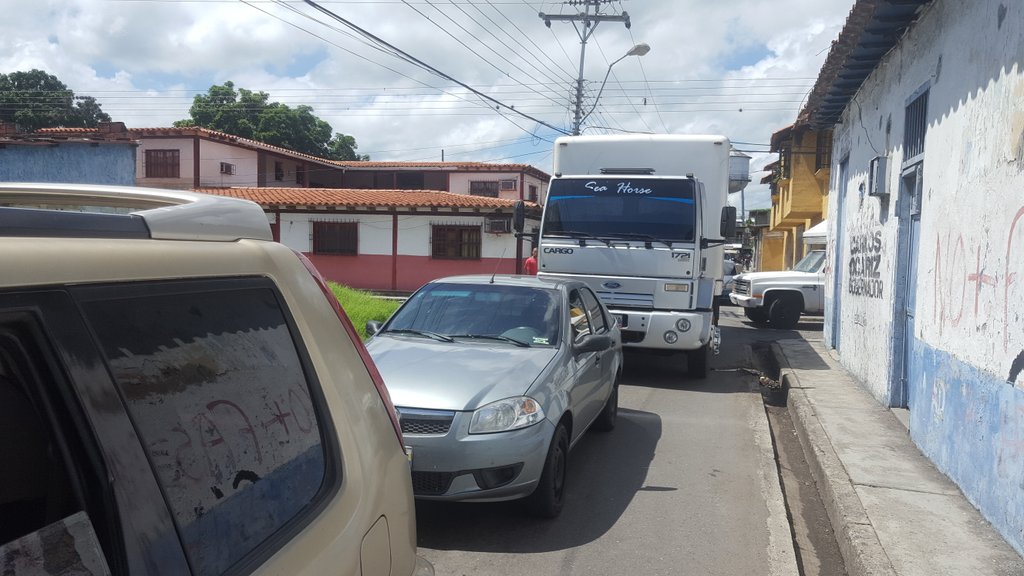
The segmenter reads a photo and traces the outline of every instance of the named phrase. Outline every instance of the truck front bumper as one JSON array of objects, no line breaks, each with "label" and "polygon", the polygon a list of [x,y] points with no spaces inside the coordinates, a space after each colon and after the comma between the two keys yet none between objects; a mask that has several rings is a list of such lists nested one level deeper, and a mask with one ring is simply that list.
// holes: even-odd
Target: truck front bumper
[{"label": "truck front bumper", "polygon": [[707,345],[713,338],[712,311],[689,311],[685,312],[653,311],[640,312],[628,310],[612,309],[612,313],[619,321],[622,337],[623,346],[630,347],[678,351],[695,350]]},{"label": "truck front bumper", "polygon": [[739,295],[735,293],[731,293],[729,297],[731,302],[735,305],[747,308],[755,308],[763,306],[763,298],[744,295]]}]

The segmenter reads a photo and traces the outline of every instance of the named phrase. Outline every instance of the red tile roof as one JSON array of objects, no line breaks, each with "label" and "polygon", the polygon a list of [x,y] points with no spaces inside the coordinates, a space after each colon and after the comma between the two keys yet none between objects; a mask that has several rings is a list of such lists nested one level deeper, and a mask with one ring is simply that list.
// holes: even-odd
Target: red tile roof
[{"label": "red tile roof", "polygon": [[333,161],[333,164],[350,169],[357,169],[376,170],[392,168],[397,169],[431,169],[470,172],[478,172],[482,171],[493,172],[497,171],[510,172],[523,172],[530,173],[543,180],[550,180],[550,175],[529,164],[507,164],[476,162],[387,161]]},{"label": "red tile roof", "polygon": [[[529,164],[503,164],[479,162],[407,162],[343,161],[331,160],[290,150],[258,141],[200,127],[158,127],[156,128],[137,128],[127,129],[127,134],[136,139],[151,137],[200,137],[256,150],[267,151],[286,156],[315,162],[325,165],[357,170],[406,169],[431,169],[464,172],[524,172],[545,181],[550,180],[550,175]],[[37,134],[56,135],[78,135],[99,133],[99,129],[87,128],[44,128],[36,131]]]},{"label": "red tile roof", "polygon": [[129,130],[136,138],[157,137],[200,137],[235,145],[250,149],[267,151],[282,155],[311,161],[326,165],[335,165],[331,160],[303,153],[272,145],[266,143],[200,127],[171,127],[167,128],[134,128]]},{"label": "red tile roof", "polygon": [[[515,205],[515,200],[475,196],[436,191],[416,190],[340,189],[310,188],[248,188],[199,188],[195,192],[227,196],[251,200],[266,208],[292,207],[343,208],[444,208],[492,210],[510,209]],[[539,210],[539,205],[527,201],[528,209]]]}]

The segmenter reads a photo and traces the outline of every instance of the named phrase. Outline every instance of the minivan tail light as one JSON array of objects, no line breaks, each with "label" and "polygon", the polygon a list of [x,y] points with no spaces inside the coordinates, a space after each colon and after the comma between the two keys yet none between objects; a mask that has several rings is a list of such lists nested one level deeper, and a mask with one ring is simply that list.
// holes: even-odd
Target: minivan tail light
[{"label": "minivan tail light", "polygon": [[396,410],[380,374],[357,332],[335,296],[320,273],[306,256],[300,252],[293,250],[316,282],[334,310],[356,348],[381,398],[384,403],[400,446],[405,453],[406,451]]}]

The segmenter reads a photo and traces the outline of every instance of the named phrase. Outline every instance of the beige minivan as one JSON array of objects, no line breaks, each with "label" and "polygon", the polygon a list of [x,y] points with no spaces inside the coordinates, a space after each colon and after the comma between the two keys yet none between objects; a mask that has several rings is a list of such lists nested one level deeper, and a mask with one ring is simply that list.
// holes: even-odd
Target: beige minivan
[{"label": "beige minivan", "polygon": [[0,574],[134,574],[431,575],[434,569],[416,554],[415,518],[409,467],[394,408],[372,362],[333,295],[304,257],[273,241],[266,214],[252,202],[169,190],[76,185],[0,183],[0,463]]}]

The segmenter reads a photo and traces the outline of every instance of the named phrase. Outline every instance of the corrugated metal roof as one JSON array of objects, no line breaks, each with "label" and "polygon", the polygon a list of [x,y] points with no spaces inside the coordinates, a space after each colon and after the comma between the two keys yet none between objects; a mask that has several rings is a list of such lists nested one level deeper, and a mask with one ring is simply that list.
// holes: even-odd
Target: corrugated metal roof
[{"label": "corrugated metal roof", "polygon": [[899,41],[907,29],[915,20],[923,7],[933,0],[857,0],[839,37],[834,41],[804,108],[798,116],[796,124],[809,125],[813,128],[828,128],[834,126],[854,95],[881,60]]}]

